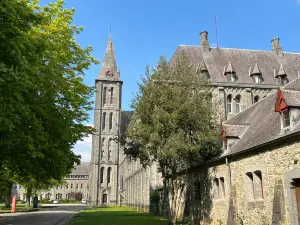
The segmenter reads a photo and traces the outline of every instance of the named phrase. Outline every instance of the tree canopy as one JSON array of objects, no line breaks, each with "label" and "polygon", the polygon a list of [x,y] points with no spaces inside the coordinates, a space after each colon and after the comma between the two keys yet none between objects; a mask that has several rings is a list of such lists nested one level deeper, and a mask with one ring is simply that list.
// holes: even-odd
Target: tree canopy
[{"label": "tree canopy", "polygon": [[133,100],[132,107],[134,110],[134,114],[125,136],[122,140],[124,147],[124,151],[127,156],[133,158],[138,158],[143,165],[146,166],[154,162],[158,163],[161,172],[164,180],[165,199],[169,209],[169,219],[172,224],[178,219],[179,206],[183,201],[179,198],[184,198],[185,188],[185,182],[184,175],[188,169],[196,165],[207,161],[219,155],[221,151],[219,137],[220,129],[217,123],[216,109],[213,106],[211,94],[212,89],[207,75],[207,71],[200,71],[199,68],[194,68],[185,55],[180,55],[174,63],[170,64],[162,57],[156,67],[151,70],[147,68],[141,83],[139,85],[139,92]]},{"label": "tree canopy", "polygon": [[86,86],[83,82],[83,76],[90,65],[99,62],[91,55],[92,47],[83,48],[77,43],[75,35],[79,35],[83,28],[73,25],[73,16],[76,10],[64,8],[64,1],[60,0],[41,7],[38,0],[2,0],[0,4],[0,110],[0,180],[23,183],[29,187],[37,184],[51,185],[63,179],[72,169],[75,163],[80,164],[80,158],[72,150],[76,142],[92,132],[92,127],[83,124],[88,121],[88,112],[92,107],[90,99],[93,93],[93,88]]}]

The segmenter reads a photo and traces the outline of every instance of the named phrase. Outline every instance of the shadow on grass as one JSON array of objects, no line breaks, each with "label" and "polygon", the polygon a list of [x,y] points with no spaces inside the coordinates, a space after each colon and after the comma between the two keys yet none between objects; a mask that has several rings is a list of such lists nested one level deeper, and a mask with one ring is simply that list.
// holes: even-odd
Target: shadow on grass
[{"label": "shadow on grass", "polygon": [[136,225],[141,225],[139,224],[148,225],[163,225],[168,224],[166,220],[160,217],[151,216],[148,213],[138,212],[125,208],[117,208],[102,208],[87,210],[82,211],[79,215],[75,216],[69,223],[68,225]]}]

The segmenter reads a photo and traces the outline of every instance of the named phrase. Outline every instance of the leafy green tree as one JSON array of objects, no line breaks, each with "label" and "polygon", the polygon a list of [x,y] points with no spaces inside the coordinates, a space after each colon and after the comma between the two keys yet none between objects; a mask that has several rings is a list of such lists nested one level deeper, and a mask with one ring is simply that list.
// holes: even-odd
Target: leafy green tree
[{"label": "leafy green tree", "polygon": [[92,107],[90,99],[93,93],[93,89],[83,84],[83,77],[86,70],[94,63],[99,63],[91,55],[92,47],[83,48],[76,42],[75,35],[81,34],[82,28],[71,24],[75,9],[64,9],[64,0],[58,0],[43,7],[39,6],[39,0],[5,0],[0,2],[0,102],[1,106],[0,111],[0,180],[8,182],[17,182],[25,185],[29,190],[33,186],[52,185],[63,180],[66,175],[70,173],[75,164],[80,164],[80,157],[73,153],[72,149],[76,142],[92,132],[92,127],[83,124],[88,120],[87,112]]},{"label": "leafy green tree", "polygon": [[147,67],[146,75],[139,86],[139,92],[133,100],[132,107],[135,112],[132,120],[127,131],[126,136],[123,140],[124,150],[126,155],[134,158],[139,158],[142,164],[146,166],[154,162],[158,163],[164,179],[165,199],[168,205],[169,211],[169,219],[170,223],[175,223],[180,216],[180,208],[184,208],[182,204],[186,188],[184,175],[188,169],[200,163],[211,159],[220,154],[219,133],[219,127],[215,124],[216,119],[215,110],[212,104],[211,93],[211,87],[205,73],[195,70],[185,56],[181,55],[173,65],[169,65],[165,59],[161,58],[156,68],[151,71]]}]

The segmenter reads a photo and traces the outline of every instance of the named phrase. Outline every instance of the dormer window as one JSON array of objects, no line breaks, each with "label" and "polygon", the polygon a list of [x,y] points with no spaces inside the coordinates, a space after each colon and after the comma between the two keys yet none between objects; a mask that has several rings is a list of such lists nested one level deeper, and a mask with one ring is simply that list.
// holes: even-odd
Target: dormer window
[{"label": "dormer window", "polygon": [[282,112],[282,124],[283,128],[286,128],[290,126],[290,111],[288,110],[284,112]]},{"label": "dormer window", "polygon": [[254,83],[262,83],[263,81],[262,73],[261,72],[257,64],[256,63],[253,69],[250,68],[249,74],[250,72],[250,77],[252,77]]},{"label": "dormer window", "polygon": [[224,74],[226,77],[228,82],[235,82],[237,81],[237,77],[235,72],[231,63],[228,64],[228,65],[224,67]]},{"label": "dormer window", "polygon": [[237,78],[237,77],[233,71],[232,73],[228,73],[226,74],[227,78],[227,81],[230,82],[236,82]]},{"label": "dormer window", "polygon": [[282,85],[284,85],[288,83],[288,81],[287,76],[281,76],[276,79],[278,79],[278,83]]},{"label": "dormer window", "polygon": [[282,64],[281,63],[280,69],[279,69],[277,74],[275,74],[275,78],[277,79],[277,83],[282,84],[280,85],[284,85],[288,83],[289,81],[287,77],[287,74]]},{"label": "dormer window", "polygon": [[254,83],[262,83],[262,76],[260,75],[254,75],[252,76]]}]

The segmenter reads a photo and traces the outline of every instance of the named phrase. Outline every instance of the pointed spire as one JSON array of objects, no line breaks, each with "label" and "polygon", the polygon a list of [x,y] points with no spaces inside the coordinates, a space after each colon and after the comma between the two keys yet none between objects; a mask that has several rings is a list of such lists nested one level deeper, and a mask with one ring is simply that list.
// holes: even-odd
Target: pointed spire
[{"label": "pointed spire", "polygon": [[282,64],[281,63],[280,68],[276,76],[276,77],[281,76],[287,76],[287,73],[286,73],[284,68]]},{"label": "pointed spire", "polygon": [[250,75],[250,76],[255,75],[261,75],[262,74],[261,71],[258,66],[257,63],[256,63]]},{"label": "pointed spire", "polygon": [[224,75],[226,75],[228,73],[234,73],[235,72],[233,67],[230,61],[229,63],[225,69],[224,71]]},{"label": "pointed spire", "polygon": [[99,79],[112,80],[119,80],[119,75],[116,61],[114,51],[111,32],[110,32],[108,43],[107,45],[105,54],[104,59],[102,63],[102,65],[99,76]]}]

